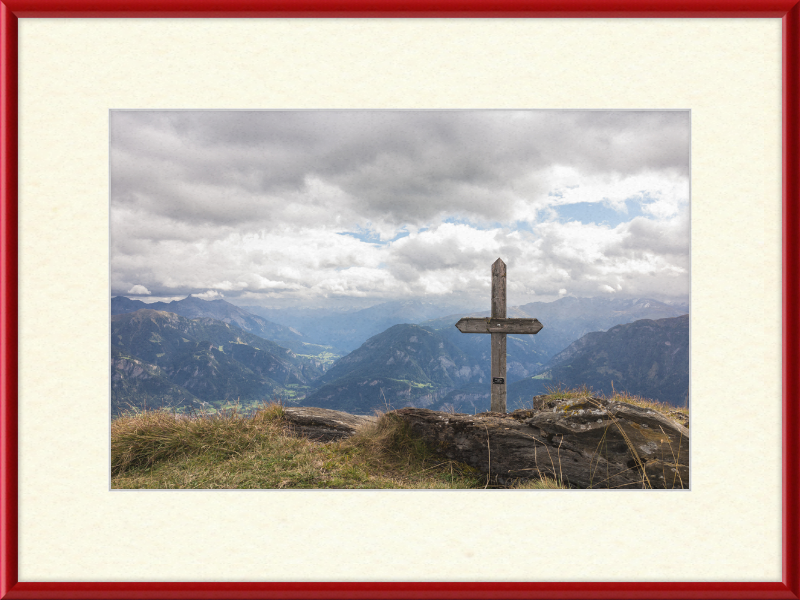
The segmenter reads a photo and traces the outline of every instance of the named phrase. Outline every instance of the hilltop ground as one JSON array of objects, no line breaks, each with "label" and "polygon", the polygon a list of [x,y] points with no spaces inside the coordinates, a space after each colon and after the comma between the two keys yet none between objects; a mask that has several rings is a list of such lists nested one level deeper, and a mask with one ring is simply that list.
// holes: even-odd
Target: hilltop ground
[{"label": "hilltop ground", "polygon": [[[223,414],[190,417],[159,411],[130,413],[113,420],[111,426],[111,487],[115,489],[147,488],[154,489],[291,489],[344,488],[479,489],[489,487],[542,489],[563,487],[559,482],[548,478],[512,482],[504,487],[490,481],[485,474],[463,463],[443,458],[410,432],[407,424],[390,413],[364,422],[351,437],[324,443],[293,435],[282,406],[272,402],[249,416],[244,416],[233,410]],[[688,424],[688,411],[626,395],[616,395],[610,399],[651,409]],[[579,390],[551,390],[545,401],[586,395],[587,389]]]}]

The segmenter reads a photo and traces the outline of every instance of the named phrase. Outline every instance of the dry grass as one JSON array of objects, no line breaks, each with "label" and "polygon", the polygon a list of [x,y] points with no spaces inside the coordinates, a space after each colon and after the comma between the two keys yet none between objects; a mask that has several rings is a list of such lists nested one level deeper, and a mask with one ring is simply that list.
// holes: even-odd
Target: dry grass
[{"label": "dry grass", "polygon": [[283,407],[279,404],[266,404],[249,418],[241,417],[236,408],[222,413],[193,417],[185,416],[162,410],[129,412],[111,422],[111,469],[112,477],[137,468],[148,468],[161,461],[188,457],[199,454],[207,454],[222,460],[258,449],[263,440],[281,429]]},{"label": "dry grass", "polygon": [[[267,404],[251,416],[243,416],[234,409],[220,414],[186,417],[163,411],[130,413],[114,420],[111,427],[111,455],[112,489],[144,488],[159,489],[289,489],[336,488],[471,489],[484,487],[485,479],[478,471],[464,464],[438,457],[420,440],[411,435],[405,422],[392,415],[383,415],[375,422],[366,424],[351,437],[338,442],[321,443],[290,435],[283,419],[283,407],[278,404]],[[536,487],[536,483],[524,483],[518,487],[528,489]]]},{"label": "dry grass", "polygon": [[[404,421],[391,414],[381,414],[376,421],[367,423],[348,439],[323,444],[289,434],[282,405],[270,402],[249,416],[241,415],[236,408],[212,415],[185,416],[166,411],[129,412],[111,422],[111,468],[113,488],[200,489],[289,489],[341,488],[356,489],[479,489],[490,487],[486,475],[467,465],[441,457],[412,435]],[[688,415],[688,411],[624,393],[615,393],[610,399],[657,411],[668,416],[678,413]],[[519,482],[511,487],[518,489],[556,489],[568,487],[558,480],[558,469],[554,464],[552,472],[540,473],[538,478]],[[593,396],[589,388],[564,389],[560,387],[549,389],[546,401]]]},{"label": "dry grass", "polygon": [[671,418],[682,415],[688,419],[689,411],[687,407],[676,407],[672,405],[625,392],[614,392],[610,395],[596,394],[586,385],[574,388],[564,388],[561,384],[544,388],[549,392],[543,402],[558,400],[580,398],[592,396],[599,397],[611,401],[621,402],[643,408],[655,411]]},{"label": "dry grass", "polygon": [[[327,488],[479,489],[488,485],[486,476],[465,464],[443,458],[433,452],[419,439],[411,435],[405,422],[390,414],[379,415],[378,421],[365,424],[351,437],[338,442],[320,443],[289,434],[280,403],[263,404],[251,417],[240,414],[236,408],[213,415],[185,416],[166,411],[129,412],[111,422],[111,468],[113,488],[202,489],[226,488],[245,489]],[[650,409],[674,418],[676,414],[688,415],[688,410],[623,393],[616,393],[606,399]],[[564,489],[554,466],[553,472],[510,486],[518,489]],[[547,401],[588,397],[594,394],[587,387],[567,389],[548,388]]]},{"label": "dry grass", "polygon": [[[269,402],[249,416],[242,415],[236,407],[213,415],[179,415],[165,410],[130,412],[111,422],[111,468],[113,488],[198,489],[289,489],[343,488],[352,489],[481,489],[489,486],[486,475],[467,465],[441,457],[411,433],[403,420],[391,414],[381,414],[376,421],[366,423],[353,436],[337,442],[319,443],[289,434],[282,405]],[[647,408],[672,417],[679,413],[687,416],[689,411],[624,393],[616,393],[607,399]],[[565,489],[554,464],[552,473],[539,473],[539,478],[521,481],[511,487],[518,489]],[[587,387],[567,389],[551,388],[545,401],[588,397],[594,395]]]},{"label": "dry grass", "polygon": [[513,489],[567,489],[569,487],[550,477],[542,477],[538,479],[523,480],[516,484]]},{"label": "dry grass", "polygon": [[567,388],[559,383],[551,386],[544,386],[548,393],[544,401],[552,401],[577,398],[580,398],[592,395],[592,390],[585,385],[581,387],[573,388]]},{"label": "dry grass", "polygon": [[623,392],[617,392],[607,398],[608,400],[621,402],[658,412],[673,419],[677,415],[683,415],[688,418],[689,412],[688,407],[677,407],[664,403]]}]

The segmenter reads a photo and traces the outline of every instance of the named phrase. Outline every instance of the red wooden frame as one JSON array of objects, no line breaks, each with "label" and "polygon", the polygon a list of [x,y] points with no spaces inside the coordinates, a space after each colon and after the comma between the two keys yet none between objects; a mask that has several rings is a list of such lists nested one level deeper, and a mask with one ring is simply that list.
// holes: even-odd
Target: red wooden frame
[{"label": "red wooden frame", "polygon": [[[67,599],[179,598],[183,599],[332,598],[581,598],[612,599],[643,598],[800,599],[800,367],[800,267],[800,11],[800,0],[155,0],[8,0],[0,3],[0,239],[0,599],[62,598]],[[18,333],[17,144],[18,18],[73,17],[256,17],[550,17],[572,18],[613,17],[718,17],[782,18],[783,28],[783,576],[782,583],[737,582],[423,583],[234,583],[39,583],[18,581],[17,363]]]}]

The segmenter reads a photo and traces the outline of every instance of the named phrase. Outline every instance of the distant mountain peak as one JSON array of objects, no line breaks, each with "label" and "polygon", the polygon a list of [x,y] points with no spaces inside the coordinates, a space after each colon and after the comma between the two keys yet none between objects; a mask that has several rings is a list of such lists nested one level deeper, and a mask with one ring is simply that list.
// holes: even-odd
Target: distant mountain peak
[{"label": "distant mountain peak", "polygon": [[133,312],[142,308],[165,311],[192,319],[202,317],[209,317],[235,326],[265,339],[277,341],[307,341],[306,336],[296,330],[274,323],[247,311],[222,299],[206,300],[190,295],[185,298],[168,302],[162,302],[146,303],[119,296],[111,298],[111,315]]}]

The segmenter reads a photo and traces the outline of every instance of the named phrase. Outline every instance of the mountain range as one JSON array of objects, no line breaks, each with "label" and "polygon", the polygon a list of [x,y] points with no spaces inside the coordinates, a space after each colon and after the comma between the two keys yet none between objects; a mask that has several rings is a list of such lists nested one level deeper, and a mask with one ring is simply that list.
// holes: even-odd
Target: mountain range
[{"label": "mountain range", "polygon": [[[339,360],[316,383],[316,388],[300,404],[366,414],[377,408],[427,407],[458,412],[481,412],[488,410],[490,402],[489,359],[476,361],[451,341],[444,331],[413,325],[397,325],[369,340],[357,350]],[[586,385],[598,393],[624,392],[680,406],[686,405],[689,386],[689,316],[658,319],[644,319],[616,326],[605,332],[591,332],[582,337],[552,359],[538,376],[518,378],[507,385],[507,403],[509,411],[529,406],[532,396],[546,393],[551,386],[571,388]]]},{"label": "mountain range", "polygon": [[[424,320],[419,324],[392,322],[403,317],[424,318],[436,315],[436,305],[411,302],[385,303],[369,309],[339,315],[328,330],[308,332],[260,316],[222,300],[206,301],[193,297],[167,303],[145,303],[120,297],[112,298],[112,394],[114,406],[168,403],[179,406],[220,406],[237,398],[246,404],[278,396],[289,402],[363,413],[390,407],[417,406],[478,413],[489,408],[490,335],[463,334],[453,326],[464,313]],[[507,309],[509,317],[537,317],[545,326],[537,335],[509,335],[507,347],[508,409],[522,407],[552,384],[591,385],[597,391],[609,392],[612,378],[616,389],[681,404],[686,393],[678,373],[683,368],[688,390],[688,317],[685,339],[677,337],[677,329],[664,325],[628,328],[629,323],[672,321],[682,308],[647,299],[563,298],[550,303],[537,302]],[[337,349],[332,340],[356,343],[365,332],[387,324],[386,328],[361,340],[350,354]],[[671,359],[661,355],[661,345],[676,351]],[[330,321],[330,315],[315,313],[316,321]],[[660,332],[674,329],[672,336],[662,339]],[[279,311],[269,308],[271,317],[280,318]],[[487,311],[467,316],[489,316]]]},{"label": "mountain range", "polygon": [[299,357],[290,350],[224,322],[210,318],[188,319],[173,313],[142,308],[134,312],[111,316],[111,380],[112,414],[131,408],[155,408],[167,405],[184,409],[210,407],[219,408],[231,402],[254,403],[277,397],[292,397],[298,394],[304,395],[310,384],[324,372],[322,362],[306,357]]},{"label": "mountain range", "polygon": [[326,311],[318,309],[305,310],[297,309],[273,309],[255,306],[241,306],[245,310],[302,332],[316,343],[352,351],[358,348],[369,338],[397,324],[415,324],[455,313],[465,313],[470,309],[454,304],[444,304],[418,300],[406,300],[381,303],[365,309],[350,311]]},{"label": "mountain range", "polygon": [[[557,354],[587,333],[606,330],[611,327],[641,319],[656,319],[683,315],[680,309],[652,299],[619,299],[566,297],[549,303],[537,302],[509,308],[506,315],[510,318],[537,318],[545,327],[535,335],[507,335],[507,380],[509,384],[527,379],[540,373]],[[473,364],[488,364],[491,355],[490,335],[462,334],[454,325],[462,316],[479,317],[489,317],[491,312],[485,311],[467,315],[457,314],[421,323],[425,326],[440,332],[447,340],[460,349]]]},{"label": "mountain range", "polygon": [[615,326],[605,332],[593,332],[582,337],[556,356],[547,367],[546,375],[553,381],[569,387],[586,384],[595,391],[610,394],[614,391],[637,395],[679,406],[687,406],[689,391],[689,314],[680,317],[654,320],[644,319],[629,324]]},{"label": "mountain range", "polygon": [[169,312],[191,319],[209,318],[230,324],[262,338],[277,342],[301,356],[312,357],[326,365],[332,364],[335,359],[347,353],[329,345],[314,344],[309,337],[290,327],[277,324],[221,299],[208,301],[190,295],[183,299],[166,302],[147,303],[121,296],[111,298],[111,315],[131,313],[141,309],[148,309]]}]

